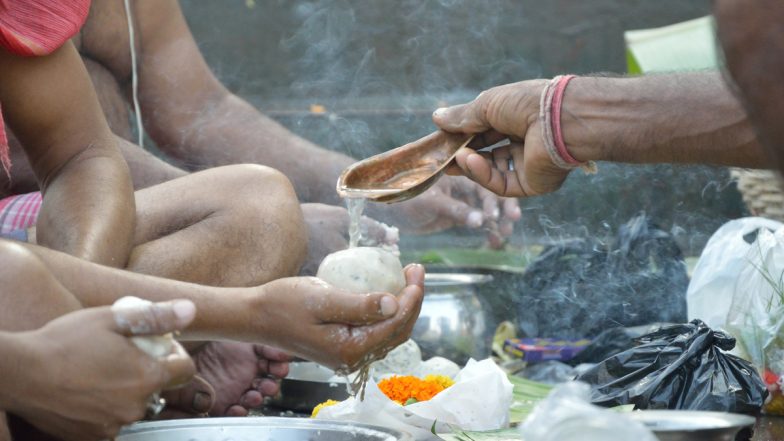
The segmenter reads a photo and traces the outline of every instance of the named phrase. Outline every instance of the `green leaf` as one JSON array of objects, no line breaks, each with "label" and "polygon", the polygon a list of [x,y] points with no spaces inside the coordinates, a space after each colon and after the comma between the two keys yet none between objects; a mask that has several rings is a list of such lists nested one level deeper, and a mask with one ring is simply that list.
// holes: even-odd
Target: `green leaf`
[{"label": "green leaf", "polygon": [[522,440],[521,436],[516,428],[510,428],[491,431],[461,431],[459,430],[452,433],[437,434],[438,437],[446,441],[518,441]]},{"label": "green leaf", "polygon": [[419,401],[417,399],[412,397],[413,398],[409,398],[404,404],[404,406],[405,406],[416,403]]}]

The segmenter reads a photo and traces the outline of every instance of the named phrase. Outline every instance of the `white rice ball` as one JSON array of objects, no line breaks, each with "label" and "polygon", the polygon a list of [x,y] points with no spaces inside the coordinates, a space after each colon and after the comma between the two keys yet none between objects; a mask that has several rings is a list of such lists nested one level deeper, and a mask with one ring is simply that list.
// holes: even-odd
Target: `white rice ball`
[{"label": "white rice ball", "polygon": [[317,277],[335,286],[356,293],[383,292],[398,294],[405,286],[405,279],[402,266],[398,258],[389,252],[377,247],[356,247],[333,253],[325,257],[318,269]]}]

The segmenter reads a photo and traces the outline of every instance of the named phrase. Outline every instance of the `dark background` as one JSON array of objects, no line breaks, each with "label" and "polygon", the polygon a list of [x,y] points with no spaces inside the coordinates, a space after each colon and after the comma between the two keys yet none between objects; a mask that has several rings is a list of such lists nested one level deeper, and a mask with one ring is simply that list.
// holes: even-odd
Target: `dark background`
[{"label": "dark background", "polygon": [[[363,157],[400,145],[433,130],[429,114],[439,106],[467,101],[486,88],[505,83],[565,73],[626,72],[623,30],[657,27],[709,14],[710,0],[516,0],[364,0],[327,0],[311,1],[257,0],[251,8],[242,0],[213,2],[182,0],[186,17],[207,61],[226,85],[298,134],[328,148]],[[518,243],[540,242],[578,234],[609,234],[637,212],[645,211],[664,227],[674,233],[687,253],[697,254],[711,233],[727,219],[742,216],[745,209],[726,169],[707,167],[637,166],[600,164],[600,173],[592,177],[573,172],[561,192],[523,201],[524,217],[513,240]],[[427,246],[456,243],[457,236],[467,246],[482,242],[475,233],[458,231],[415,242]],[[312,114],[310,104],[324,105],[326,114]]]}]

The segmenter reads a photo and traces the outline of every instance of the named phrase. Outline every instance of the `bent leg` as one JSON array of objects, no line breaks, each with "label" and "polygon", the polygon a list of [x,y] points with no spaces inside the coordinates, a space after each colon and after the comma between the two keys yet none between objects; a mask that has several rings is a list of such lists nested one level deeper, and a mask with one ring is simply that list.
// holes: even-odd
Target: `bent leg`
[{"label": "bent leg", "polygon": [[263,284],[273,279],[296,275],[306,253],[307,234],[298,201],[291,185],[285,176],[271,168],[255,165],[232,165],[199,172],[136,192],[137,218],[134,247],[127,269],[137,272],[207,285],[228,286],[247,286]]}]

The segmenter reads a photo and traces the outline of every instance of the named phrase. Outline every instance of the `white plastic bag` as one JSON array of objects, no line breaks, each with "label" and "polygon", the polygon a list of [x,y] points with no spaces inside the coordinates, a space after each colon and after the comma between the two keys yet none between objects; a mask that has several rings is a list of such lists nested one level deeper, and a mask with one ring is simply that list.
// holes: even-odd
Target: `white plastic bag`
[{"label": "white plastic bag", "polygon": [[728,222],[716,231],[706,245],[694,269],[687,293],[688,320],[701,319],[712,329],[726,329],[727,318],[736,288],[740,280],[741,271],[749,266],[748,256],[752,246],[744,237],[760,229],[779,230],[784,224],[775,221],[758,217],[748,217]]},{"label": "white plastic bag", "polygon": [[627,417],[624,414],[590,404],[591,389],[588,384],[577,382],[568,382],[558,386],[542,401],[534,409],[520,427],[520,432],[524,440],[551,441],[658,441],[653,433],[642,424]]},{"label": "white plastic bag", "polygon": [[784,306],[784,226],[773,232],[761,230],[746,255],[746,262],[740,270],[732,303],[727,318],[727,330],[737,339],[737,346],[742,356],[752,362],[758,370],[768,388],[770,395],[763,409],[767,413],[784,415],[784,395],[781,388],[784,383]]},{"label": "white plastic bag", "polygon": [[435,422],[436,432],[449,432],[453,428],[476,431],[500,429],[508,426],[513,387],[503,371],[490,359],[480,361],[470,360],[455,378],[455,384],[439,393],[430,400],[403,406],[391,400],[381,391],[373,380],[369,381],[366,388],[364,401],[352,397],[338,404],[321,409],[316,418],[345,421],[353,421],[387,427],[407,432],[413,436],[415,440],[425,440],[438,439],[431,431]]}]

